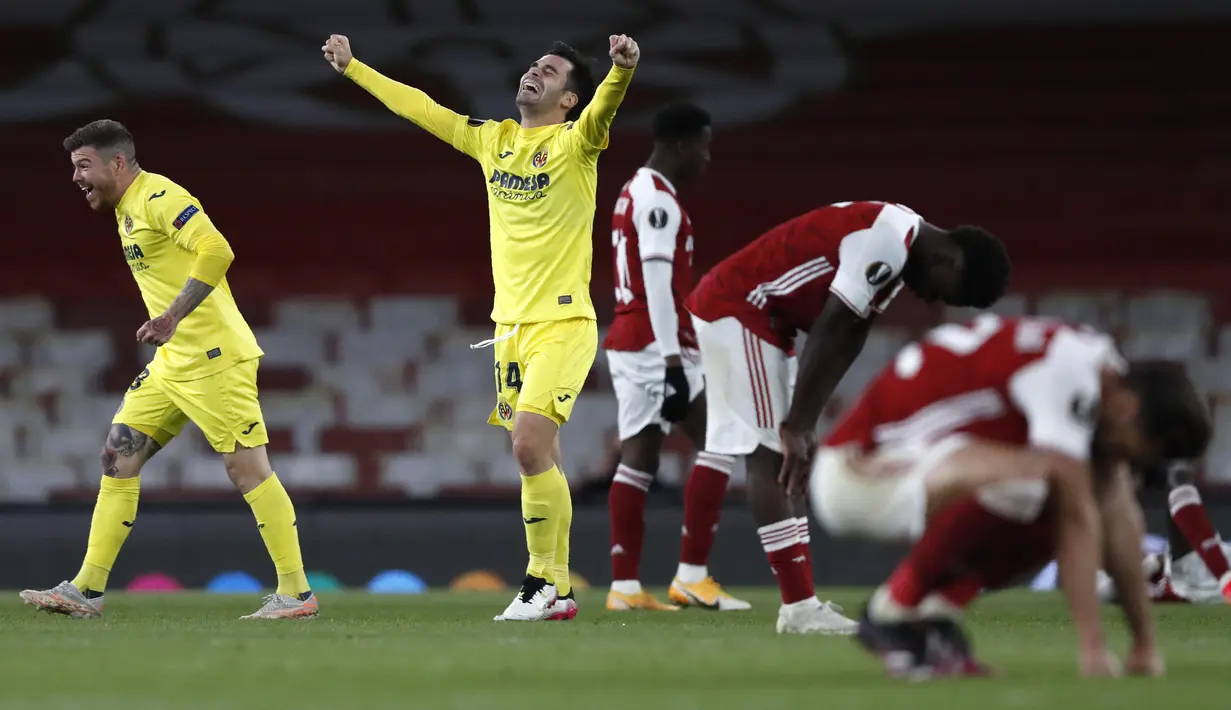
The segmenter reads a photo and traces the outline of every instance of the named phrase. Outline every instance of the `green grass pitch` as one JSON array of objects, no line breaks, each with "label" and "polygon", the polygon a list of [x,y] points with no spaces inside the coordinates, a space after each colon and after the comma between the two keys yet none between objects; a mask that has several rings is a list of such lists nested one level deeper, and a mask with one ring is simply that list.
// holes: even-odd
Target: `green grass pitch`
[{"label": "green grass pitch", "polygon": [[[705,710],[721,708],[856,710],[949,710],[1002,708],[1199,710],[1231,707],[1231,609],[1221,606],[1158,607],[1161,642],[1169,665],[1167,679],[1080,681],[1075,672],[1075,643],[1059,596],[1016,592],[990,596],[978,604],[969,621],[979,654],[1001,673],[996,679],[966,679],[913,684],[886,681],[878,665],[844,637],[777,637],[773,628],[777,607],[776,591],[737,590],[756,604],[754,612],[725,614],[691,610],[674,613],[607,613],[602,591],[581,594],[581,615],[572,623],[517,625],[491,622],[507,601],[507,594],[473,593],[390,597],[352,593],[324,595],[320,620],[299,623],[241,622],[235,618],[256,608],[258,598],[184,594],[169,596],[109,595],[105,619],[81,622],[37,613],[7,591],[0,600],[0,707],[32,710],[354,708],[504,709],[508,708]],[[865,592],[833,589],[826,594],[855,612]],[[1126,638],[1114,609],[1107,609],[1113,643],[1122,650]]]}]

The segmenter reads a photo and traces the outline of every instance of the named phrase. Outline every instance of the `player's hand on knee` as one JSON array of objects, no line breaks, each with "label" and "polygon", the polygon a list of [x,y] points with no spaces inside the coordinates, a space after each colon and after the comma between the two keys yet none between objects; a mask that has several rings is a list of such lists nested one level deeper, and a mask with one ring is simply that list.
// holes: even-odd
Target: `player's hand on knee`
[{"label": "player's hand on knee", "polygon": [[802,496],[806,494],[812,467],[812,461],[816,447],[816,435],[811,431],[801,432],[784,426],[779,430],[783,456],[783,464],[777,481],[786,488],[787,496]]},{"label": "player's hand on knee", "polygon": [[1080,672],[1083,677],[1118,677],[1121,673],[1121,665],[1118,658],[1110,651],[1105,648],[1085,649],[1081,652],[1080,661]]},{"label": "player's hand on knee", "polygon": [[632,69],[638,64],[640,55],[638,45],[632,38],[622,34],[609,36],[610,48],[610,56],[614,65],[626,69]]},{"label": "player's hand on knee", "polygon": [[675,423],[683,421],[687,417],[691,398],[689,383],[682,365],[670,366],[666,368],[664,383],[664,397],[661,412],[663,418],[668,422]]},{"label": "player's hand on knee", "polygon": [[330,62],[337,72],[343,73],[353,57],[349,41],[346,36],[334,34],[327,39],[322,47],[325,59]]}]

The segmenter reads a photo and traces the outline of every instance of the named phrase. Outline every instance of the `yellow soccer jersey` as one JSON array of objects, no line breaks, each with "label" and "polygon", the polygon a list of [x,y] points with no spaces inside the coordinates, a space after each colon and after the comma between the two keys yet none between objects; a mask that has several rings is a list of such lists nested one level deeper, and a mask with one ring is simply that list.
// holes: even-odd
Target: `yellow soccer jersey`
[{"label": "yellow soccer jersey", "polygon": [[607,145],[609,128],[634,71],[613,67],[577,121],[523,130],[518,122],[469,119],[437,104],[422,91],[391,80],[353,58],[344,74],[382,101],[390,110],[414,122],[480,163],[487,184],[492,266],[495,293],[492,320],[501,324],[535,323],[576,318],[596,319],[589,288],[592,269],[592,231],[596,200],[598,155]]},{"label": "yellow soccer jersey", "polygon": [[207,272],[225,272],[225,266],[203,270],[197,258],[201,253],[225,255],[215,258],[230,260],[230,247],[203,210],[199,201],[181,187],[164,176],[142,171],[126,191],[116,208],[117,223],[125,258],[136,281],[151,319],[163,314],[183,289],[190,275],[216,287],[202,303],[179,323],[170,341],[159,348],[151,365],[168,381],[185,381],[205,377],[237,363],[264,355],[250,328],[240,313],[224,276],[216,279]]}]

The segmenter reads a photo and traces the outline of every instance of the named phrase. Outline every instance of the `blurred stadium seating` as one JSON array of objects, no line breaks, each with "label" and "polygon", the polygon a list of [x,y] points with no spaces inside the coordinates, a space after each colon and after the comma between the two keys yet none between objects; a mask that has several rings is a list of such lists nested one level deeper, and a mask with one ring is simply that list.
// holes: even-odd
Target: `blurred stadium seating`
[{"label": "blurred stadium seating", "polygon": [[[516,486],[506,435],[485,423],[492,406],[489,353],[467,347],[490,334],[488,329],[461,323],[456,301],[448,298],[384,297],[367,300],[290,298],[275,302],[256,331],[266,353],[260,378],[274,464],[289,487],[357,496],[434,496],[446,492],[469,495],[506,492]],[[0,401],[0,496],[33,502],[94,485],[97,456],[107,426],[127,383],[151,357],[148,349],[131,345],[131,323],[83,328],[64,327],[51,303],[39,298],[0,300],[0,366],[5,396]],[[1214,410],[1220,436],[1205,468],[1210,482],[1231,482],[1231,326],[1215,324],[1203,297],[1168,291],[1120,299],[1113,293],[1054,292],[1031,299],[1018,294],[1005,299],[995,309],[1004,314],[1034,313],[1069,318],[1117,332],[1127,357],[1171,359],[1188,363]],[[565,448],[566,466],[581,479],[609,475],[614,447],[615,403],[601,357],[575,410]],[[219,460],[192,426],[152,461],[143,477],[145,489],[172,495],[200,495],[230,490]],[[912,326],[879,326],[826,413],[828,423],[905,342],[931,323],[916,318]],[[677,479],[685,448],[679,445],[664,465],[667,480]],[[964,320],[970,313],[953,308],[939,315],[946,320]]]}]

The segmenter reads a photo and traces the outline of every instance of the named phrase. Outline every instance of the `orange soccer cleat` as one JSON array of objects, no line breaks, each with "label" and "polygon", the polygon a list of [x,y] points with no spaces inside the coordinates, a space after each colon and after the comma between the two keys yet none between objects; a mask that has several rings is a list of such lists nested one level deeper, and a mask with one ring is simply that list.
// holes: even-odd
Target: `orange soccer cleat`
[{"label": "orange soccer cleat", "polygon": [[608,611],[630,611],[634,610],[657,611],[678,611],[679,607],[672,604],[664,604],[647,592],[643,591],[633,594],[625,594],[611,589],[607,598],[606,607]]}]

